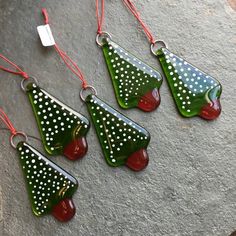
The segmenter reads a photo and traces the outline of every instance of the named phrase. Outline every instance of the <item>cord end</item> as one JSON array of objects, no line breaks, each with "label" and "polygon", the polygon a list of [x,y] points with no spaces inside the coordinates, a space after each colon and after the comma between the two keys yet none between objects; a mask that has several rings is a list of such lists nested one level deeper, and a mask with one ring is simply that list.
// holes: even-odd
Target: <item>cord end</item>
[{"label": "cord end", "polygon": [[29,75],[27,73],[23,71],[22,73],[21,71],[21,76],[25,79],[29,79]]}]

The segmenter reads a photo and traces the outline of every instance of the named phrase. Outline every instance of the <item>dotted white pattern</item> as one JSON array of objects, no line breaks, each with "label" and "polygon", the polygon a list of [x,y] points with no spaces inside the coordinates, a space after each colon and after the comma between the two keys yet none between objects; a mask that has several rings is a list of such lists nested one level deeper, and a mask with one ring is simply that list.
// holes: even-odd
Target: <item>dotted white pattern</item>
[{"label": "dotted white pattern", "polygon": [[25,177],[27,183],[33,211],[36,215],[40,215],[49,213],[56,201],[63,199],[67,197],[71,197],[76,190],[78,185],[76,179],[74,178],[54,163],[49,160],[40,153],[30,145],[25,143],[21,143],[18,147],[18,151],[20,155],[20,159]]},{"label": "dotted white pattern", "polygon": [[113,163],[114,167],[117,163],[119,166],[119,161],[124,162],[128,156],[126,155],[136,151],[142,148],[146,148],[150,140],[150,135],[145,129],[121,114],[112,108],[107,104],[95,96],[90,96],[87,98],[87,102],[94,124],[106,158]]},{"label": "dotted white pattern", "polygon": [[159,72],[154,69],[126,51],[117,44],[109,40],[108,44],[103,45],[104,54],[109,56],[105,57],[107,61],[108,66],[113,82],[115,88],[116,96],[120,105],[128,108],[133,107],[134,101],[138,102],[138,100],[148,92],[153,90],[155,88],[159,89],[162,83],[162,77]]},{"label": "dotted white pattern", "polygon": [[64,147],[65,143],[68,139],[68,136],[71,136],[71,139],[75,139],[79,136],[85,136],[88,131],[89,127],[89,121],[83,116],[64,104],[41,88],[32,83],[32,89],[28,92],[31,97],[34,108],[34,113],[37,118],[37,122],[41,132],[42,139],[47,151],[50,150],[50,153],[54,153],[54,150],[58,152],[58,150],[62,151]]},{"label": "dotted white pattern", "polygon": [[182,111],[185,113],[198,112],[201,108],[197,103],[201,105],[211,102],[206,100],[208,99],[207,95],[210,91],[218,86],[221,86],[219,82],[215,79],[205,73],[192,65],[186,61],[172,53],[165,48],[161,48],[162,54],[161,53],[160,60],[169,83],[173,94],[177,104],[180,104],[179,108],[180,112]]}]

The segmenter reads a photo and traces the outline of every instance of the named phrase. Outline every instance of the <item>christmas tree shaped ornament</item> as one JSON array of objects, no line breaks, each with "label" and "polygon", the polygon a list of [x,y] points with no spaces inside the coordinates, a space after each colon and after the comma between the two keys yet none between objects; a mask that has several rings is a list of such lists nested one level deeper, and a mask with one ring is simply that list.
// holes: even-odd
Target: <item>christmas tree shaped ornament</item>
[{"label": "christmas tree shaped ornament", "polygon": [[116,97],[118,102],[121,107],[126,109],[130,108],[137,107],[144,111],[153,111],[159,106],[160,102],[160,98],[159,89],[162,83],[162,78],[159,72],[149,66],[131,54],[114,42],[108,37],[102,47],[105,59],[110,73],[115,91]]},{"label": "christmas tree shaped ornament", "polygon": [[36,216],[39,216],[47,214],[51,214],[60,221],[69,221],[75,214],[75,207],[73,202],[71,198],[75,192],[78,186],[76,179],[68,173],[48,159],[35,149],[26,142],[20,142],[17,146],[23,171],[27,185],[33,211]]},{"label": "christmas tree shaped ornament", "polygon": [[[38,151],[32,146],[28,144],[28,137],[22,132],[18,132],[13,126],[11,122],[7,116],[1,108],[0,111],[0,118],[6,125],[10,131],[12,135],[11,134],[10,142],[13,148],[17,149],[20,157],[20,162],[25,179],[33,213],[37,216],[42,216],[47,214],[51,214],[58,220],[62,222],[66,222],[73,218],[75,214],[76,210],[73,202],[72,197],[78,187],[77,180],[67,172],[51,161]],[[16,144],[14,143],[15,138],[20,138],[18,137],[23,137],[25,141],[21,141]]]},{"label": "christmas tree shaped ornament", "polygon": [[169,86],[173,95],[174,99],[180,114],[186,117],[192,117],[196,115],[208,120],[212,120],[216,118],[220,115],[221,109],[220,101],[220,97],[222,90],[222,86],[217,80],[203,72],[186,61],[172,53],[165,47],[161,47],[156,53],[161,64],[164,72],[168,81]]},{"label": "christmas tree shaped ornament", "polygon": [[[134,171],[138,171],[144,169],[148,164],[148,155],[146,150],[150,140],[150,136],[148,132],[143,128],[111,107],[106,103],[94,95],[88,95],[85,100],[91,117],[93,122],[107,163],[111,166],[118,167],[116,166],[126,165]],[[83,101],[85,99],[82,97]]]},{"label": "christmas tree shaped ornament", "polygon": [[0,57],[18,70],[19,71],[13,71],[4,67],[0,67],[3,70],[15,74],[20,75],[24,78],[21,83],[21,88],[26,92],[28,96],[33,109],[34,114],[38,125],[44,147],[48,154],[53,155],[59,155],[63,154],[70,160],[76,160],[82,158],[86,154],[88,147],[86,139],[86,135],[89,129],[90,125],[88,119],[68,106],[64,104],[56,98],[43,89],[38,86],[38,81],[34,78],[31,77],[19,67],[2,55],[0,53]]},{"label": "christmas tree shaped ornament", "polygon": [[82,157],[86,154],[87,150],[87,143],[85,138],[88,131],[90,125],[88,119],[64,104],[44,90],[39,87],[36,83],[29,83],[26,87],[26,92],[30,100],[38,125],[43,143],[45,148],[49,154],[53,155],[57,155],[62,153],[66,156],[71,160],[74,160]]},{"label": "christmas tree shaped ornament", "polygon": [[189,117],[198,116],[204,119],[209,120],[214,120],[219,116],[221,112],[220,97],[222,92],[222,88],[221,84],[217,80],[212,77],[173,53],[168,50],[165,42],[161,40],[154,40],[153,36],[146,26],[142,20],[138,11],[134,5],[130,0],[122,0],[127,7],[140,23],[144,30],[151,44],[151,50],[153,54],[157,57],[161,65],[168,82],[171,91],[177,107],[181,115],[185,117]]},{"label": "christmas tree shaped ornament", "polygon": [[[86,103],[90,116],[95,127],[98,138],[106,160],[108,164],[113,167],[116,167],[124,165],[135,171],[142,171],[148,164],[149,158],[146,150],[150,140],[150,135],[146,130],[133,121],[126,117],[98,98],[96,90],[93,86],[88,85],[81,71],[74,61],[63,51],[62,51],[56,43],[54,47],[59,55],[66,65],[82,82],[82,87],[80,94],[82,101]],[[48,23],[48,17],[46,9],[42,10],[46,22]]]},{"label": "christmas tree shaped ornament", "polygon": [[102,48],[105,59],[112,81],[116,97],[119,105],[124,109],[128,109],[136,107],[144,111],[149,112],[155,110],[160,104],[160,95],[159,90],[162,83],[162,77],[159,72],[142,61],[136,57],[114,42],[111,38],[110,34],[106,32],[102,31],[102,27],[104,16],[104,0],[101,1],[102,12],[100,18],[98,10],[99,6],[99,0],[96,0],[96,12],[98,23],[98,27],[96,41],[98,45]]}]

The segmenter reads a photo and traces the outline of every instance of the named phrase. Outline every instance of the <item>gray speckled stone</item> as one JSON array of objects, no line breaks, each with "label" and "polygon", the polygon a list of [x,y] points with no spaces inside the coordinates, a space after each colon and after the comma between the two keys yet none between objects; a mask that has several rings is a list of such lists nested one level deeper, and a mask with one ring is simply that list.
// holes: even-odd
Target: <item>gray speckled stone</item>
[{"label": "gray speckled stone", "polygon": [[[220,80],[223,86],[222,104],[223,112],[219,119],[210,123],[198,118],[184,119],[178,115],[165,80],[161,89],[162,103],[158,110],[152,113],[143,113],[139,110],[123,111],[151,132],[152,138],[149,148],[150,164],[146,170],[141,173],[134,173],[125,168],[114,169],[107,166],[104,159],[93,127],[88,134],[89,152],[83,160],[73,163],[61,157],[50,157],[78,178],[80,187],[74,197],[74,201],[77,207],[77,214],[73,220],[67,224],[60,224],[51,217],[37,218],[32,215],[16,152],[10,146],[8,141],[9,135],[6,131],[0,131],[0,142],[0,235],[6,236],[21,235],[63,236],[68,235],[93,236],[134,236],[138,235],[173,236],[228,236],[236,227],[236,92],[236,35],[236,13],[226,0],[182,0],[144,0],[135,2],[154,35],[168,42],[170,49]],[[94,43],[96,29],[95,10],[95,0],[40,1],[26,0],[0,0],[0,52],[24,66],[26,71],[37,78],[43,87],[69,105],[87,115],[86,108],[79,99],[80,84],[62,63],[53,49],[42,48],[35,27],[43,22],[39,9],[43,6],[48,9],[55,39],[59,44],[80,66],[88,81],[96,87],[101,98],[108,100],[114,107],[118,108],[101,50]],[[150,54],[149,45],[133,16],[128,13],[121,1],[108,0],[106,4],[105,29],[113,35],[113,39],[159,70],[158,61]],[[20,89],[20,78],[0,71],[0,104],[11,118],[17,128],[37,137],[39,135],[28,99]],[[42,151],[41,143],[32,141]]]}]

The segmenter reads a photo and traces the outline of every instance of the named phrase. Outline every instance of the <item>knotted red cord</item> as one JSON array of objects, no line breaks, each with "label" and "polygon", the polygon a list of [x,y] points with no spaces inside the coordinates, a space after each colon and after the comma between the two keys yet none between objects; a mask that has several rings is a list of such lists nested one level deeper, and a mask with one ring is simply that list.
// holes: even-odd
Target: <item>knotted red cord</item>
[{"label": "knotted red cord", "polygon": [[96,0],[96,9],[97,25],[97,32],[99,35],[102,34],[103,30],[102,32],[102,28],[104,20],[104,0],[101,0],[101,15],[99,15],[99,0]]},{"label": "knotted red cord", "polygon": [[[62,59],[66,65],[72,72],[73,73],[82,81],[82,87],[85,88],[87,87],[87,82],[84,77],[83,74],[76,63],[62,50],[61,50],[59,46],[55,43],[54,47],[57,52]],[[44,20],[45,24],[49,24],[49,19],[47,11],[44,7],[42,10],[43,17],[44,15]]]},{"label": "knotted red cord", "polygon": [[0,58],[1,58],[12,66],[16,68],[17,71],[12,70],[4,67],[2,66],[0,66],[0,69],[7,72],[17,75],[19,75],[26,79],[30,78],[29,77],[29,75],[25,72],[18,66],[14,63],[1,54],[0,53]]},{"label": "knotted red cord", "polygon": [[12,135],[16,135],[18,133],[16,129],[14,127],[10,120],[4,111],[0,108],[0,118],[7,127],[11,133]]},{"label": "knotted red cord", "polygon": [[155,40],[152,34],[149,29],[142,20],[140,16],[140,14],[135,6],[131,1],[132,0],[123,0],[123,1],[126,6],[136,18],[139,22],[143,29],[150,42],[153,44],[155,43]]}]

